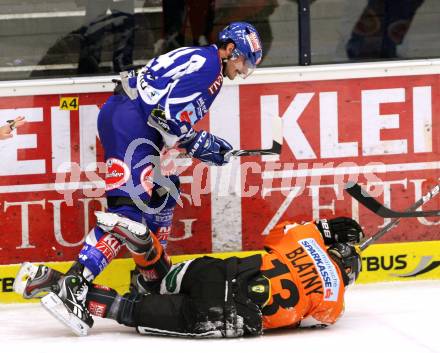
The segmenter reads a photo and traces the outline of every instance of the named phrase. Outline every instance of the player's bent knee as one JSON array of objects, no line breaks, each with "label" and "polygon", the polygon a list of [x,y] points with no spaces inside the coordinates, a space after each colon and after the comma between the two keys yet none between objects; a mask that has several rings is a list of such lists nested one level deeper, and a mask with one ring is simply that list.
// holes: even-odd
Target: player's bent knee
[{"label": "player's bent knee", "polygon": [[140,254],[148,252],[153,247],[153,241],[150,235],[150,232],[146,225],[132,220],[114,213],[97,211],[95,213],[97,220],[97,226],[119,239],[126,244],[127,248],[132,252]]}]

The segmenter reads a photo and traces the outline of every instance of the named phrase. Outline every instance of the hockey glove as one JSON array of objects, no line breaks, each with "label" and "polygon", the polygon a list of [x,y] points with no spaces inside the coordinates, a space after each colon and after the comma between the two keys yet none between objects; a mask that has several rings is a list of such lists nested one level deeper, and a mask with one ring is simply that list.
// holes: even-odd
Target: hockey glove
[{"label": "hockey glove", "polygon": [[191,136],[180,143],[179,147],[186,149],[188,155],[198,159],[210,165],[215,165],[220,166],[226,164],[229,160],[230,153],[226,153],[232,150],[232,146],[228,142],[223,139],[211,134],[206,131],[202,130],[189,135]]},{"label": "hockey glove", "polygon": [[322,219],[315,222],[318,229],[321,233],[323,237],[324,241],[326,245],[331,245],[337,243],[358,243],[364,238],[364,234],[359,224],[354,220],[350,218],[346,217],[338,217],[333,219],[328,220],[326,219]]}]

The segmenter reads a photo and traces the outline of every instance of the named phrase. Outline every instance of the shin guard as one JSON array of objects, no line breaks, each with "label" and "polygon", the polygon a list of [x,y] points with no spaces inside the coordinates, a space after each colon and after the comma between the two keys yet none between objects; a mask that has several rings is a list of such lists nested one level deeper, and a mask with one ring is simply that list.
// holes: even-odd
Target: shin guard
[{"label": "shin guard", "polygon": [[132,252],[132,255],[135,262],[139,271],[143,277],[147,281],[157,281],[162,279],[166,275],[168,271],[171,266],[171,261],[165,252],[162,246],[154,234],[150,232],[150,235],[153,241],[152,244],[152,248],[148,251],[141,254]]}]

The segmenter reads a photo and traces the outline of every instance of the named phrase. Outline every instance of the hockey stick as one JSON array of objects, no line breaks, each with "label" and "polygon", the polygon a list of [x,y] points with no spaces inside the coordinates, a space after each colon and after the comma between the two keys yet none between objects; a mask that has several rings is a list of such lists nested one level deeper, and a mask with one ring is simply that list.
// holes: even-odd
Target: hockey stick
[{"label": "hockey stick", "polygon": [[[372,236],[362,242],[358,246],[359,250],[362,251],[382,237],[385,234],[397,225],[398,225],[402,217],[394,218],[394,219],[388,223],[380,230]],[[440,190],[440,185],[437,185],[429,191],[421,198],[406,210],[406,213],[410,213],[415,211],[421,206],[430,200],[438,194]],[[357,190],[361,195],[363,200],[366,196],[361,194],[364,192],[358,184],[353,184],[355,185],[351,185],[346,189],[349,194],[355,198],[348,190]],[[378,205],[382,206],[380,203],[373,199]],[[372,199],[369,195],[368,198]]]},{"label": "hockey stick", "polygon": [[399,223],[401,219],[399,218],[395,218],[384,226],[382,229],[377,232],[372,236],[360,243],[357,247],[362,251],[382,237],[385,234],[393,228]]},{"label": "hockey stick", "polygon": [[[283,141],[283,130],[282,119],[274,116],[272,119],[272,144],[271,148],[265,149],[246,149],[232,150],[224,153],[234,157],[249,156],[272,155],[277,155],[281,154],[282,147]],[[177,158],[188,158],[189,156],[185,153],[180,153]]]},{"label": "hockey stick", "polygon": [[440,210],[420,211],[416,211],[419,207],[431,199],[440,192],[440,185],[438,184],[406,211],[395,211],[386,207],[368,194],[359,184],[353,183],[348,183],[345,189],[352,197],[371,211],[380,216],[386,218],[398,218],[419,217],[440,216]]}]

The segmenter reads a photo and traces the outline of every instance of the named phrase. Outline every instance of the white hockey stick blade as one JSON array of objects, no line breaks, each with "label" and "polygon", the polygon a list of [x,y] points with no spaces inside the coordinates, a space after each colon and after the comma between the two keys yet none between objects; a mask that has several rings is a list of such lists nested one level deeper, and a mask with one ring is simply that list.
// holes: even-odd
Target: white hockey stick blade
[{"label": "white hockey stick blade", "polygon": [[69,310],[64,304],[60,298],[54,293],[49,293],[41,299],[41,304],[49,313],[79,336],[87,336],[89,327],[76,316],[72,313]]},{"label": "white hockey stick blade", "polygon": [[24,291],[29,280],[32,280],[35,276],[37,272],[38,268],[38,266],[28,262],[24,262],[21,266],[15,278],[13,285],[13,291],[18,294],[22,296],[23,296],[24,292]]}]

